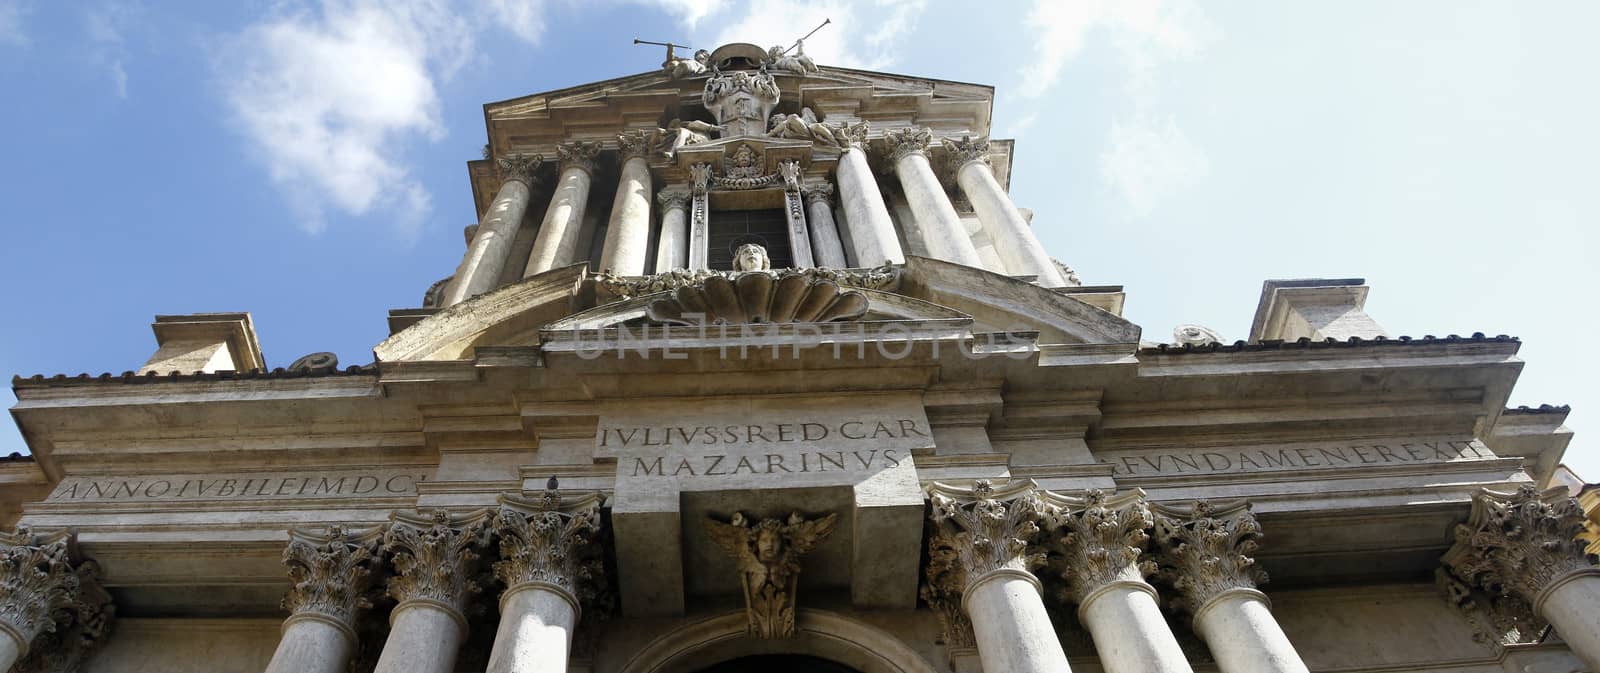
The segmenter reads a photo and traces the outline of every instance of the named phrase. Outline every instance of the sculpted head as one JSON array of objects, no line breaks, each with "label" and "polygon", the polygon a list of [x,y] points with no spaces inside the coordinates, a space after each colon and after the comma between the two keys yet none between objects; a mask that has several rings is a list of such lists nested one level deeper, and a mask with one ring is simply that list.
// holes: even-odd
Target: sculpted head
[{"label": "sculpted head", "polygon": [[784,542],[781,525],[775,520],[762,521],[758,528],[756,538],[756,556],[759,561],[770,564],[776,562],[782,554]]},{"label": "sculpted head", "polygon": [[770,270],[770,260],[764,247],[756,244],[751,243],[742,245],[736,249],[733,262],[736,271],[745,271]]}]

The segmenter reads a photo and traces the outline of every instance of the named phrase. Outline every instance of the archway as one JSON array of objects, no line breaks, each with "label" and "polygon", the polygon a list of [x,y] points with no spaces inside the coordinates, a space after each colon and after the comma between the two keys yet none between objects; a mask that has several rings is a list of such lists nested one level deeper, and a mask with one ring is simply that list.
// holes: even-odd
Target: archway
[{"label": "archway", "polygon": [[[814,673],[938,673],[924,656],[890,633],[871,625],[831,612],[802,608],[797,613],[797,632],[793,637],[780,640],[762,640],[746,636],[747,618],[743,611],[695,622],[661,635],[632,656],[620,669],[620,673],[745,673],[737,668],[723,670],[715,667],[745,658],[774,657],[796,661],[819,660],[835,668],[817,668]],[[770,668],[755,668],[752,673],[778,673]],[[796,673],[813,673],[811,669],[797,668]]]},{"label": "archway", "polygon": [[698,673],[861,673],[854,669],[832,661],[805,655],[756,655],[729,660],[703,669]]}]

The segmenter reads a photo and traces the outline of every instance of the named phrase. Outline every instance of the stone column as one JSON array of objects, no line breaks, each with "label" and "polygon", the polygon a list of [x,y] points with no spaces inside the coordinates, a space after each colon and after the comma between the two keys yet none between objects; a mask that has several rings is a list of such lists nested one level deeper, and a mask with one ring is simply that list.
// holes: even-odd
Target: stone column
[{"label": "stone column", "polygon": [[648,238],[650,226],[650,202],[653,186],[647,157],[657,143],[653,131],[631,130],[617,136],[619,145],[618,154],[621,165],[619,182],[614,200],[600,262],[601,270],[625,276],[644,275],[647,258]]},{"label": "stone column", "polygon": [[495,564],[494,573],[507,587],[500,600],[501,616],[486,673],[566,673],[573,632],[581,612],[581,597],[591,593],[603,570],[599,547],[595,540],[600,527],[599,509],[602,499],[599,493],[564,499],[552,486],[539,502],[502,494],[494,526],[499,536],[502,561]]},{"label": "stone column", "polygon": [[1180,592],[1176,605],[1193,619],[1194,629],[1208,645],[1222,673],[1309,673],[1306,666],[1271,613],[1269,600],[1257,587],[1267,581],[1266,573],[1254,565],[1253,554],[1261,531],[1247,503],[1242,501],[1216,508],[1202,501],[1188,508],[1154,506],[1159,576]]},{"label": "stone column", "polygon": [[678,186],[670,186],[662,189],[657,195],[657,201],[662,210],[662,221],[654,272],[663,273],[670,270],[687,268],[688,258],[688,234],[687,211],[691,195],[688,187]]},{"label": "stone column", "polygon": [[1509,494],[1485,489],[1475,497],[1468,522],[1457,527],[1455,544],[1443,556],[1443,563],[1461,580],[1525,601],[1535,613],[1549,623],[1590,670],[1600,670],[1600,588],[1600,569],[1591,564],[1577,535],[1584,530],[1585,515],[1577,501],[1561,487],[1542,493],[1529,483]]},{"label": "stone column", "polygon": [[888,162],[894,169],[909,205],[923,233],[930,253],[937,258],[975,268],[984,268],[976,249],[929,162],[926,152],[932,133],[926,128],[914,127],[887,131],[884,135]]},{"label": "stone column", "polygon": [[905,259],[885,203],[865,155],[865,148],[868,125],[864,122],[833,129],[841,153],[838,161],[836,181],[844,211],[854,255],[858,265],[862,267],[876,267],[887,263],[903,264]]},{"label": "stone column", "polygon": [[30,529],[20,528],[16,533],[0,534],[0,671],[10,671],[17,662],[27,656],[34,643],[42,634],[55,632],[58,627],[54,618],[58,612],[73,609],[79,595],[80,581],[69,559],[70,533],[64,530],[48,535],[35,535]]},{"label": "stone column", "polygon": [[1042,507],[1030,480],[1015,481],[1000,490],[980,479],[970,490],[934,482],[927,490],[932,504],[930,555],[923,592],[945,618],[947,646],[960,644],[969,625],[984,671],[1011,673],[1067,673],[1070,667],[1043,604],[1041,583],[1030,571],[1043,563],[1043,554],[1027,554],[1027,546],[1039,531],[1037,523]]},{"label": "stone column", "polygon": [[993,242],[997,253],[1010,275],[1036,275],[1038,284],[1044,287],[1061,287],[1067,284],[1054,263],[1038,240],[1028,222],[996,179],[988,160],[989,142],[987,137],[977,138],[965,137],[960,140],[944,139],[958,183],[977,214],[981,224]]},{"label": "stone column", "polygon": [[803,192],[807,206],[808,220],[813,251],[817,267],[828,268],[848,268],[848,263],[833,215],[831,201],[834,190],[831,184],[824,182],[815,182],[804,185]]},{"label": "stone column", "polygon": [[1104,670],[1108,673],[1193,673],[1191,668],[1160,610],[1155,589],[1143,579],[1154,570],[1154,562],[1140,560],[1153,521],[1142,491],[1137,489],[1112,497],[1094,489],[1079,498],[1047,492],[1044,497],[1049,507],[1044,517],[1051,535],[1057,535],[1068,598],[1079,605],[1078,616],[1092,637]]},{"label": "stone column", "polygon": [[465,515],[451,515],[439,509],[430,515],[394,513],[384,541],[384,549],[392,554],[396,576],[388,581],[388,594],[398,602],[391,615],[391,629],[375,668],[375,673],[453,673],[458,651],[468,632],[465,610],[468,600],[482,590],[473,579],[478,555],[474,549],[486,544],[487,512],[481,511]]},{"label": "stone column", "polygon": [[284,551],[284,564],[288,566],[292,587],[282,603],[292,614],[284,622],[280,641],[267,668],[267,673],[344,673],[359,644],[356,626],[357,617],[371,605],[368,595],[374,584],[372,570],[382,538],[382,528],[352,531],[334,527],[326,531],[290,530],[290,543]]},{"label": "stone column", "polygon": [[528,157],[519,154],[499,159],[497,163],[502,180],[498,193],[479,224],[457,271],[444,305],[449,306],[494,289],[508,259],[511,246],[527,208],[532,187],[536,184],[534,175],[544,158],[539,155]]},{"label": "stone column", "polygon": [[524,272],[525,278],[573,263],[576,256],[578,237],[592,179],[594,163],[600,149],[599,145],[593,142],[575,141],[556,145],[559,164],[559,177]]}]

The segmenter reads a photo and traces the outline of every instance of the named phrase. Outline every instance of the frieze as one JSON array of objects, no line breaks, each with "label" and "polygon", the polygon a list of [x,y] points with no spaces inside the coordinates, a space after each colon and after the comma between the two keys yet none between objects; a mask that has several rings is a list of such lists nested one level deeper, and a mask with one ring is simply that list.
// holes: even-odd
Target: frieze
[{"label": "frieze", "polygon": [[1450,463],[1498,459],[1484,444],[1474,440],[1427,438],[1407,438],[1336,443],[1305,443],[1184,449],[1160,449],[1095,451],[1099,462],[1111,465],[1116,478],[1130,478],[1259,473],[1315,469],[1334,469]]},{"label": "frieze", "polygon": [[288,473],[241,473],[197,475],[91,476],[65,478],[44,502],[50,503],[91,502],[146,502],[260,500],[409,497],[417,495],[417,484],[427,477],[421,471],[368,470],[364,471],[315,471]]}]

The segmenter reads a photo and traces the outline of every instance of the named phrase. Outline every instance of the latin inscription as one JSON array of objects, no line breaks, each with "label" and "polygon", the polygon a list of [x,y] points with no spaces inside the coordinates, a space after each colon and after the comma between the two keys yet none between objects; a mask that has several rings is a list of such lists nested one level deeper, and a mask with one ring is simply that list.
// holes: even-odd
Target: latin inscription
[{"label": "latin inscription", "polygon": [[416,484],[424,479],[424,475],[412,473],[367,472],[363,473],[278,474],[198,476],[101,477],[70,477],[64,480],[46,500],[51,502],[100,501],[250,500],[273,499],[409,496],[417,493]]},{"label": "latin inscription", "polygon": [[1383,443],[1159,452],[1132,452],[1102,456],[1101,462],[1112,465],[1115,475],[1125,477],[1259,472],[1287,470],[1451,462],[1497,458],[1479,443],[1461,440],[1409,441]]},{"label": "latin inscription", "polygon": [[930,438],[926,428],[917,419],[902,418],[879,420],[853,420],[841,422],[801,422],[723,425],[601,427],[596,439],[599,447],[618,449],[641,447],[681,447],[698,446],[784,444],[846,440],[870,440]]},{"label": "latin inscription", "polygon": [[899,467],[903,455],[894,449],[851,451],[823,451],[780,454],[773,453],[752,455],[711,454],[696,456],[673,456],[633,457],[631,477],[683,477],[790,474],[821,472],[867,471]]}]

